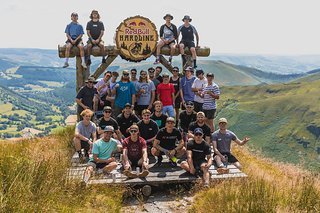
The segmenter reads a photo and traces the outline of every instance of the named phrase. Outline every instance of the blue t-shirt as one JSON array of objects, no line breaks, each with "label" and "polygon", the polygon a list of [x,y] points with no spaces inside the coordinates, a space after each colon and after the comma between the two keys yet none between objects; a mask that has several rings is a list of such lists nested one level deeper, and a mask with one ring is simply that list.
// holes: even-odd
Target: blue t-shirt
[{"label": "blue t-shirt", "polygon": [[194,101],[194,97],[195,95],[193,91],[192,93],[192,85],[194,81],[197,78],[193,76],[192,75],[191,79],[187,79],[186,77],[181,78],[180,85],[180,89],[182,89],[183,93],[183,99],[185,102],[190,101]]},{"label": "blue t-shirt", "polygon": [[[96,154],[97,154],[99,159],[101,159],[105,160],[111,157],[112,153],[116,151],[117,149],[117,142],[116,140],[112,138],[107,142],[104,141],[103,138],[101,138],[93,143],[93,147],[92,151],[93,155]],[[92,155],[92,157],[89,159],[92,161],[94,160]]]},{"label": "blue t-shirt", "polygon": [[134,104],[132,102],[132,95],[136,94],[136,91],[133,83],[131,82],[122,82],[120,81],[116,83],[120,85],[119,86],[116,90],[115,105],[121,108],[124,108],[126,103]]},{"label": "blue t-shirt", "polygon": [[67,33],[72,39],[76,39],[79,35],[84,34],[83,27],[78,23],[72,22],[66,26],[65,33]]},{"label": "blue t-shirt", "polygon": [[142,93],[141,93],[137,99],[137,104],[140,105],[149,105],[151,100],[152,95],[152,91],[155,91],[156,89],[153,82],[151,81],[147,83],[145,82],[138,82],[136,85],[136,91],[138,92],[142,89],[146,92]]}]

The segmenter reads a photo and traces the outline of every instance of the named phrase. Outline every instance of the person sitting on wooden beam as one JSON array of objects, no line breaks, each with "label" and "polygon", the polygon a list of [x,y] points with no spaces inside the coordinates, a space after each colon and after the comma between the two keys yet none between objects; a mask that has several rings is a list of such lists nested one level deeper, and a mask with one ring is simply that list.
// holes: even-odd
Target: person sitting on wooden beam
[{"label": "person sitting on wooden beam", "polygon": [[92,10],[90,17],[91,20],[88,22],[86,27],[88,38],[87,44],[86,59],[86,64],[89,65],[91,64],[90,54],[91,56],[91,50],[93,46],[99,46],[102,57],[102,63],[106,63],[105,55],[105,51],[104,40],[103,42],[102,37],[104,34],[104,30],[105,30],[103,22],[100,21],[100,16],[97,10]]},{"label": "person sitting on wooden beam", "polygon": [[153,63],[156,64],[160,63],[160,52],[161,48],[165,45],[167,45],[170,47],[170,51],[169,64],[173,63],[172,62],[172,57],[175,51],[175,39],[176,41],[178,37],[177,28],[174,24],[171,23],[171,20],[173,20],[173,16],[170,14],[166,14],[163,18],[166,22],[165,24],[160,27],[160,40],[157,45],[156,56],[156,61]]},{"label": "person sitting on wooden beam", "polygon": [[78,14],[74,12],[71,14],[71,18],[72,22],[71,23],[67,25],[65,31],[67,39],[66,44],[65,58],[66,58],[63,68],[65,68],[69,66],[68,59],[69,61],[69,55],[70,51],[73,46],[77,46],[78,47],[80,51],[80,55],[82,60],[82,64],[81,65],[85,68],[87,68],[86,65],[84,57],[84,49],[82,39],[82,37],[84,33],[82,25],[81,26],[78,22]]},{"label": "person sitting on wooden beam", "polygon": [[[185,63],[185,53],[184,48],[187,47],[188,47],[192,55],[193,62],[194,64],[193,68],[195,68],[197,67],[196,62],[196,56],[197,58],[195,47],[198,47],[199,45],[199,35],[195,27],[189,23],[193,20],[187,15],[186,14],[182,20],[185,23],[179,27],[178,30],[178,39],[181,32],[182,38],[178,46],[180,50],[180,54],[182,55],[184,63]],[[195,46],[194,39],[194,34],[196,37],[196,44]]]}]

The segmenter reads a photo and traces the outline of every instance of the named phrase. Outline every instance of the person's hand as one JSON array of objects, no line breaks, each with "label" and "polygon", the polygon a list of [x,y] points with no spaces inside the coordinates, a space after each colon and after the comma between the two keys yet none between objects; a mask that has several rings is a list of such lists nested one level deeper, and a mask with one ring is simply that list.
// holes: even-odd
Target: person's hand
[{"label": "person's hand", "polygon": [[146,92],[144,89],[140,89],[140,93],[143,94]]},{"label": "person's hand", "polygon": [[84,105],[83,108],[84,109],[90,109],[88,106]]},{"label": "person's hand", "polygon": [[226,158],[223,156],[220,157],[222,162],[226,162]]},{"label": "person's hand", "polygon": [[148,109],[151,110],[152,108],[152,104],[149,104]]},{"label": "person's hand", "polygon": [[104,101],[100,100],[100,105],[103,106],[105,104]]},{"label": "person's hand", "polygon": [[195,168],[193,167],[194,168],[190,168],[190,172],[191,174],[195,174],[196,172]]},{"label": "person's hand", "polygon": [[171,158],[176,154],[176,150],[174,149],[173,149],[169,151],[168,154],[169,156],[167,157]]},{"label": "person's hand", "polygon": [[251,139],[248,137],[244,137],[243,142],[246,143]]},{"label": "person's hand", "polygon": [[114,162],[116,160],[114,159],[116,158],[112,157],[108,159],[108,163]]},{"label": "person's hand", "polygon": [[75,40],[71,39],[71,42],[73,45],[77,42]]},{"label": "person's hand", "polygon": [[149,164],[148,163],[144,161],[142,164],[142,168],[143,167],[148,170],[149,168]]}]

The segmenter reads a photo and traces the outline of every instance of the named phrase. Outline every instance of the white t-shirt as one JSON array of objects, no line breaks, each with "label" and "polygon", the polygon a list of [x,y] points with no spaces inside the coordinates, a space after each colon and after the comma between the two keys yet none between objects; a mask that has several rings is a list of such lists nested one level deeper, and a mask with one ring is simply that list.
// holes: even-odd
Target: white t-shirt
[{"label": "white t-shirt", "polygon": [[[202,92],[203,90],[203,89],[207,84],[207,80],[208,79],[204,78],[202,80],[198,78],[196,78],[193,83],[192,86],[192,88],[196,88],[201,89]],[[202,98],[196,93],[195,92],[194,100],[195,102],[202,103],[204,102],[203,98]]]}]

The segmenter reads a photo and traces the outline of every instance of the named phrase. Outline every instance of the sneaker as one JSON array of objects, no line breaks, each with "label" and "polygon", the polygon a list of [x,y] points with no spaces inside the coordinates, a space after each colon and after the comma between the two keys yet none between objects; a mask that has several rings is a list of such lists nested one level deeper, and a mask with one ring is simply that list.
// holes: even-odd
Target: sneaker
[{"label": "sneaker", "polygon": [[102,58],[102,63],[105,64],[106,63],[106,59],[104,58]]},{"label": "sneaker", "polygon": [[204,188],[210,188],[209,183],[204,183],[203,187],[204,185]]},{"label": "sneaker", "polygon": [[103,169],[98,169],[95,174],[98,175],[104,174],[103,173]]},{"label": "sneaker", "polygon": [[158,157],[157,163],[153,166],[158,167],[162,166],[162,162],[163,158],[161,155],[159,156]]},{"label": "sneaker", "polygon": [[169,59],[168,64],[171,65],[172,63],[172,57],[169,57]]},{"label": "sneaker", "polygon": [[67,68],[69,66],[68,62],[65,62],[63,66],[63,68]]},{"label": "sneaker", "polygon": [[229,169],[225,167],[221,167],[217,168],[218,175],[219,174],[228,174],[229,173]]},{"label": "sneaker", "polygon": [[170,160],[169,163],[171,167],[177,167],[177,163]]},{"label": "sneaker", "polygon": [[136,178],[139,176],[137,174],[132,172],[133,171],[125,170],[124,170],[123,174],[128,177],[131,178]]},{"label": "sneaker", "polygon": [[158,59],[153,63],[155,64],[159,64],[160,63]]},{"label": "sneaker", "polygon": [[81,62],[83,63],[81,64],[83,68],[85,68],[86,70],[87,66],[85,62]]},{"label": "sneaker", "polygon": [[148,176],[149,172],[148,170],[145,170],[141,172],[138,176],[139,177],[144,177]]}]

